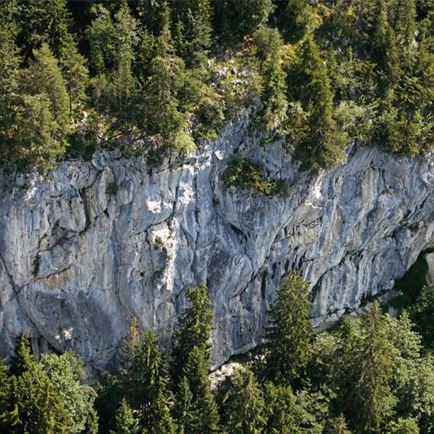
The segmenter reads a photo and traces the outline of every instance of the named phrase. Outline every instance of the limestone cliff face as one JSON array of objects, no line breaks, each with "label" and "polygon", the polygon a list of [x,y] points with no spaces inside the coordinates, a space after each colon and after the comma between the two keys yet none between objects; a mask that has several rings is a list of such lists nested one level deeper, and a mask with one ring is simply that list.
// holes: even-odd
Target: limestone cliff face
[{"label": "limestone cliff face", "polygon": [[[267,310],[278,286],[290,268],[302,270],[311,287],[314,300],[313,317],[316,325],[338,318],[347,310],[358,306],[365,293],[375,294],[393,287],[395,279],[401,277],[422,251],[434,243],[434,156],[410,159],[385,154],[375,148],[351,149],[347,161],[327,172],[316,175],[300,172],[284,151],[282,144],[261,146],[257,138],[249,136],[249,116],[247,112],[226,128],[215,142],[204,145],[199,154],[167,162],[160,169],[150,169],[143,161],[122,159],[115,153],[100,153],[90,162],[67,161],[45,179],[34,174],[14,178],[0,172],[0,355],[9,355],[17,334],[24,332],[33,337],[33,344],[43,350],[47,343],[58,349],[74,348],[93,366],[103,366],[126,331],[131,315],[137,315],[144,327],[156,329],[167,340],[176,325],[176,318],[185,302],[184,291],[188,286],[207,283],[214,303],[214,321],[212,363],[217,366],[230,356],[255,346],[261,338]],[[234,152],[262,162],[274,177],[285,179],[288,186],[288,196],[284,198],[266,198],[253,191],[225,187],[222,177],[229,158]]]}]

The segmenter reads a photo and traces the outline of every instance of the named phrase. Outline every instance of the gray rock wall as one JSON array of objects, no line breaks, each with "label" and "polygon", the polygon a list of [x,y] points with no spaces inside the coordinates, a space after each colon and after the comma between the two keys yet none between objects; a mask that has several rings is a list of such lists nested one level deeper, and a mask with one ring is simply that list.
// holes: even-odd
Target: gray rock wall
[{"label": "gray rock wall", "polygon": [[[188,286],[207,283],[214,303],[214,321],[212,363],[215,367],[232,355],[250,349],[260,341],[267,310],[278,286],[290,268],[301,270],[311,286],[314,299],[313,317],[316,325],[335,320],[347,310],[358,306],[364,294],[375,294],[393,287],[395,279],[400,278],[424,249],[434,244],[434,156],[410,159],[385,154],[375,148],[351,149],[346,162],[325,173],[316,174],[300,173],[280,144],[261,146],[258,138],[249,136],[249,117],[248,112],[226,128],[216,142],[204,145],[199,154],[165,163],[159,170],[151,170],[144,161],[122,159],[115,153],[100,153],[90,162],[67,161],[45,179],[35,174],[13,178],[0,172],[0,355],[9,355],[16,336],[23,331],[33,337],[34,348],[42,350],[49,344],[60,350],[74,347],[92,366],[101,367],[107,363],[133,315],[137,315],[143,326],[157,330],[167,343],[176,323],[176,318],[185,302],[184,291]],[[228,159],[235,152],[264,163],[273,176],[287,180],[288,190],[287,198],[266,198],[254,192],[225,187],[222,178]]]}]

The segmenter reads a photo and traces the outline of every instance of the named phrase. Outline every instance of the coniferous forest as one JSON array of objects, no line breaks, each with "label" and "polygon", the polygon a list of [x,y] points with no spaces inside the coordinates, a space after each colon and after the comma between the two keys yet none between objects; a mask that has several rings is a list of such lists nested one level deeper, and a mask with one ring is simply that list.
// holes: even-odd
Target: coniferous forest
[{"label": "coniferous forest", "polygon": [[261,101],[254,124],[265,143],[282,137],[305,169],[327,168],[340,161],[347,145],[352,143],[375,144],[392,153],[416,155],[431,149],[433,142],[432,108],[434,91],[433,4],[430,0],[192,0],[3,0],[0,5],[0,162],[10,170],[24,170],[35,166],[44,173],[53,168],[59,160],[70,157],[88,158],[99,148],[120,148],[127,155],[140,155],[156,166],[165,153],[190,151],[200,147],[201,141],[215,138],[220,128],[245,107],[250,107]]},{"label": "coniferous forest", "polygon": [[[264,145],[281,139],[305,170],[323,170],[339,163],[348,144],[375,145],[390,153],[414,156],[430,151],[434,143],[433,103],[434,97],[434,2],[426,0],[0,0],[0,164],[4,170],[14,172],[35,169],[46,173],[67,158],[89,159],[98,149],[119,149],[125,156],[145,158],[155,168],[170,153],[187,153],[218,137],[219,130],[245,108],[255,107],[255,127]],[[240,357],[233,375],[211,383],[209,376],[213,311],[206,286],[186,290],[188,304],[180,317],[170,348],[161,347],[157,333],[141,329],[136,318],[131,320],[130,329],[108,370],[90,378],[82,361],[74,352],[34,354],[26,335],[17,339],[13,359],[0,362],[0,433],[15,434],[95,433],[128,434],[256,434],[307,433],[330,434],[367,433],[426,434],[434,432],[434,287],[426,287],[393,318],[375,301],[367,304],[360,319],[350,316],[327,331],[313,334],[307,283],[297,274],[290,271],[269,311],[262,346]],[[252,186],[265,195],[280,195],[284,186],[262,178],[260,168],[247,159],[232,159],[225,174],[225,183]]]},{"label": "coniferous forest", "polygon": [[294,272],[290,272],[270,309],[264,344],[252,353],[244,356],[230,377],[222,377],[212,385],[208,376],[212,322],[212,309],[206,286],[187,290],[188,306],[181,315],[170,353],[161,351],[155,332],[140,330],[135,319],[131,321],[129,333],[121,345],[113,369],[102,374],[98,383],[87,384],[83,363],[72,353],[41,355],[38,360],[32,355],[28,340],[23,336],[17,340],[14,356],[9,365],[0,362],[0,431],[6,433],[96,433],[129,434],[139,433],[172,434],[236,433],[245,434],[315,433],[322,434],[373,433],[432,433],[434,429],[434,336],[432,322],[434,307],[434,287],[424,287],[414,303],[395,318],[383,313],[377,301],[367,305],[363,317],[344,320],[328,331],[313,335],[306,281]]}]

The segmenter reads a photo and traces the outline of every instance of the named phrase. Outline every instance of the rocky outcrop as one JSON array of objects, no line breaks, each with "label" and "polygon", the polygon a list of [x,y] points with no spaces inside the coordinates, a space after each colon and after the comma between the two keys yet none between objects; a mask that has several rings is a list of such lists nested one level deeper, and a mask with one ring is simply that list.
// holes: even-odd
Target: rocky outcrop
[{"label": "rocky outcrop", "polygon": [[[346,161],[329,171],[315,175],[299,171],[281,143],[262,146],[259,138],[249,135],[249,112],[226,127],[216,142],[204,144],[198,154],[166,162],[158,169],[149,168],[144,161],[123,159],[117,152],[96,154],[91,162],[66,161],[45,179],[35,174],[15,177],[0,173],[0,355],[10,354],[14,339],[21,332],[31,335],[35,349],[43,350],[48,345],[61,350],[74,347],[92,366],[104,366],[126,330],[131,316],[136,315],[144,327],[156,329],[166,343],[176,325],[176,318],[185,302],[184,290],[189,286],[207,283],[214,306],[214,320],[212,364],[217,366],[230,356],[253,347],[260,341],[268,307],[285,274],[292,268],[302,271],[310,285],[314,302],[312,315],[316,325],[333,320],[359,305],[363,296],[391,289],[423,250],[434,244],[434,157],[402,158],[385,154],[376,148],[351,148]],[[229,157],[236,153],[261,161],[273,177],[286,180],[288,197],[264,197],[253,191],[225,186],[222,177]]]}]

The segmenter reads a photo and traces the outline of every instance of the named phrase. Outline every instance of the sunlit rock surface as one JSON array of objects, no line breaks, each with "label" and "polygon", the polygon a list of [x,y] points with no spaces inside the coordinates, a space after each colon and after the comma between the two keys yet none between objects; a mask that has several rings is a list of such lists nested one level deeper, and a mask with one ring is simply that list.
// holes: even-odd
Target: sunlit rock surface
[{"label": "sunlit rock surface", "polygon": [[[346,162],[329,171],[315,175],[299,171],[282,144],[261,145],[259,138],[249,136],[249,116],[247,112],[226,128],[215,142],[203,145],[196,155],[166,161],[159,169],[150,169],[144,161],[123,159],[115,152],[97,154],[91,162],[67,161],[46,178],[33,174],[15,177],[0,173],[0,356],[10,355],[15,338],[21,331],[31,336],[34,348],[42,352],[48,347],[77,350],[92,367],[103,367],[107,363],[133,316],[137,316],[144,327],[157,330],[167,344],[185,300],[184,292],[187,287],[205,282],[208,286],[214,305],[212,365],[217,366],[233,355],[254,347],[261,339],[267,310],[278,286],[291,268],[302,271],[310,285],[314,302],[312,315],[316,325],[335,320],[349,310],[357,307],[365,293],[377,294],[392,288],[395,280],[402,276],[422,251],[434,244],[434,155],[411,159],[384,154],[376,148],[351,148]],[[244,155],[265,165],[272,177],[286,180],[288,188],[287,198],[266,198],[255,192],[224,186],[223,174],[229,158],[235,154]]]}]

